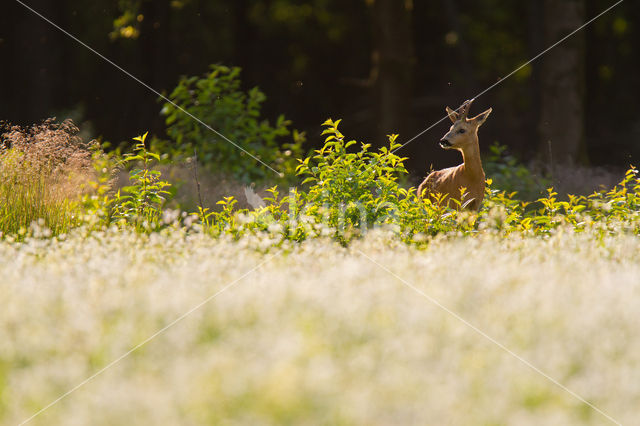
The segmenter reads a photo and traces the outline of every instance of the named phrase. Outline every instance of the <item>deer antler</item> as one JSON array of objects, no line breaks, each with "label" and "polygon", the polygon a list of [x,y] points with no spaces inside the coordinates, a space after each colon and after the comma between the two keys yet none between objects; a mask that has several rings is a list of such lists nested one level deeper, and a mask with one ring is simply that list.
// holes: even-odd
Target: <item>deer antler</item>
[{"label": "deer antler", "polygon": [[459,109],[459,120],[466,119],[471,105],[475,99],[469,99],[471,100],[466,100],[461,106]]}]

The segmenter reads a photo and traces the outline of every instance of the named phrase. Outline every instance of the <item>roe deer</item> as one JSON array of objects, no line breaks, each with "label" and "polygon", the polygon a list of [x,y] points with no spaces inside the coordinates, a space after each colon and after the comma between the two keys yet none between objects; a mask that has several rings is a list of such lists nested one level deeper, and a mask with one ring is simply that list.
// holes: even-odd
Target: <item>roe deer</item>
[{"label": "roe deer", "polygon": [[[481,161],[477,131],[491,113],[492,107],[472,119],[466,118],[473,99],[464,102],[457,112],[446,106],[446,111],[453,124],[448,132],[440,139],[440,146],[444,149],[455,149],[461,152],[463,157],[463,163],[458,166],[431,172],[419,186],[417,195],[420,199],[424,196],[423,192],[427,191],[428,195],[432,200],[435,194],[442,194],[450,207],[457,207],[458,203],[452,203],[451,200],[458,200],[461,206],[475,210],[479,209],[484,196],[485,186],[485,176]],[[465,188],[464,196],[461,200],[461,188]]]}]

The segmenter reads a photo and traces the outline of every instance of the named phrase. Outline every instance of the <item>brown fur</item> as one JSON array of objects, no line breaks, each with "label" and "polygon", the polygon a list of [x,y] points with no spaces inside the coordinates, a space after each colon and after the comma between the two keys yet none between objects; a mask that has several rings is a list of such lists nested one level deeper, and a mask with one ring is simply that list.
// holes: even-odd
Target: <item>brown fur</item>
[{"label": "brown fur", "polygon": [[[421,199],[426,193],[432,201],[436,200],[436,194],[441,194],[450,207],[458,208],[459,205],[474,210],[478,210],[484,197],[485,185],[485,175],[482,166],[477,132],[491,112],[491,108],[475,117],[470,119],[466,118],[473,99],[465,102],[456,112],[446,107],[449,117],[453,123],[448,133],[443,136],[440,144],[445,149],[455,149],[461,152],[464,162],[458,166],[431,172],[418,188],[418,195]],[[465,195],[461,198],[461,188],[464,188]],[[451,201],[456,199],[460,204]]]}]

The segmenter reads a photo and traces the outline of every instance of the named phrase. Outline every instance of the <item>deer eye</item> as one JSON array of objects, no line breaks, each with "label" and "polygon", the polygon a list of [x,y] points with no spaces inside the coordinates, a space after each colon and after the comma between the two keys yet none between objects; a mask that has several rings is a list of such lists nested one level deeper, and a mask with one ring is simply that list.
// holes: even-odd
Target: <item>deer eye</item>
[{"label": "deer eye", "polygon": [[462,134],[465,133],[466,130],[461,128],[461,129],[458,130],[458,133]]}]

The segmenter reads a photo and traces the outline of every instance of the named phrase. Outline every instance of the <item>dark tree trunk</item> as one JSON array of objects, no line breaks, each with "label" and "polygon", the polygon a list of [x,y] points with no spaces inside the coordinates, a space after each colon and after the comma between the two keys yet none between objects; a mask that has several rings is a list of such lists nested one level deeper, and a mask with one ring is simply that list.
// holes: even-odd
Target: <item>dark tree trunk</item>
[{"label": "dark tree trunk", "polygon": [[[54,90],[56,86],[55,79],[59,74],[60,68],[61,53],[59,32],[49,24],[24,7],[19,12],[19,21],[15,27],[13,43],[17,44],[17,54],[19,65],[15,68],[20,70],[16,80],[17,100],[18,109],[22,111],[21,116],[29,123],[40,121],[47,118],[53,112],[55,95]],[[39,0],[28,3],[35,10],[55,22],[59,22],[59,11],[54,0]]]},{"label": "dark tree trunk", "polygon": [[387,134],[398,133],[404,135],[403,139],[410,137],[408,133],[412,86],[412,70],[414,61],[411,26],[411,20],[412,2],[400,0],[375,0],[372,17],[373,21],[374,43],[373,64],[374,70],[372,74],[375,78],[374,85],[376,107],[377,139],[378,143],[385,143]]},{"label": "dark tree trunk", "polygon": [[[528,95],[530,100],[526,123],[526,137],[522,142],[520,157],[528,160],[536,157],[539,152],[539,145],[540,137],[538,130],[540,121],[541,103],[541,77],[540,62],[534,62],[532,68],[532,73],[528,90]],[[528,32],[528,57],[533,58],[546,48],[544,41],[544,29],[543,6],[540,2],[536,1],[527,2]]]},{"label": "dark tree trunk", "polygon": [[[541,108],[539,125],[541,158],[552,172],[555,166],[587,162],[585,142],[585,108],[584,104],[585,86],[584,82],[585,68],[585,33],[581,31],[557,46],[542,58],[540,78],[541,92]],[[583,24],[585,12],[584,0],[544,0],[544,37],[545,45],[551,45]]]}]

